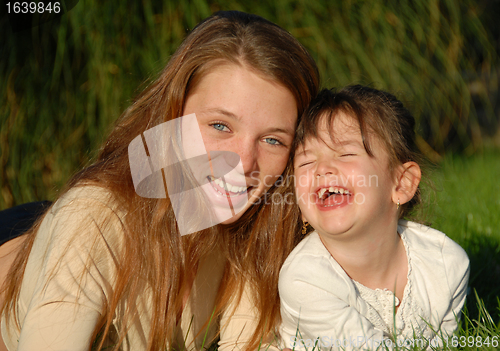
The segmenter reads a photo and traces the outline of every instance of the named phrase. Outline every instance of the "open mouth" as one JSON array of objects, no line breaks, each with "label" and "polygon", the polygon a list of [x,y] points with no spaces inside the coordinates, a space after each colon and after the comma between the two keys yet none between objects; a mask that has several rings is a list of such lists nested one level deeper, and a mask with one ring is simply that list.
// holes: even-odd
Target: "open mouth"
[{"label": "open mouth", "polygon": [[317,204],[323,207],[330,207],[337,206],[344,203],[348,202],[350,197],[352,195],[350,191],[344,188],[340,187],[334,187],[330,186],[332,187],[327,187],[321,188],[316,192],[317,196]]},{"label": "open mouth", "polygon": [[222,196],[229,197],[234,197],[242,195],[250,191],[253,187],[240,186],[232,184],[226,181],[223,181],[222,178],[216,178],[212,176],[208,176],[207,178],[210,183],[217,193],[218,193]]}]

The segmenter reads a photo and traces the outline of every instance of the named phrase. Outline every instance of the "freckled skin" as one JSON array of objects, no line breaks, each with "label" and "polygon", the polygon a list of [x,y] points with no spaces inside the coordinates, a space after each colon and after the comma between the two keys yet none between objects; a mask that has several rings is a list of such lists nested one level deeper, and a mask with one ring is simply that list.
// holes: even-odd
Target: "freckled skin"
[{"label": "freckled skin", "polygon": [[225,223],[230,223],[235,221],[272,186],[285,169],[288,160],[297,118],[297,106],[293,94],[285,87],[258,74],[242,66],[227,64],[217,68],[202,78],[187,99],[183,115],[196,114],[206,151],[217,150],[236,152],[241,158],[246,185],[250,188],[249,199],[239,212]]}]

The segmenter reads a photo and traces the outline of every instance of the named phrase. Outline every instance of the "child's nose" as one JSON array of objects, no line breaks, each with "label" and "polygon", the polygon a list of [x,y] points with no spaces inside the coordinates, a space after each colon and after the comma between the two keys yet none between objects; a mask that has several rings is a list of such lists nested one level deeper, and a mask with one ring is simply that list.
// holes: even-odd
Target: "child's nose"
[{"label": "child's nose", "polygon": [[318,163],[316,170],[316,177],[332,175],[334,175],[338,174],[338,170],[336,166],[335,166],[332,161],[326,160]]}]

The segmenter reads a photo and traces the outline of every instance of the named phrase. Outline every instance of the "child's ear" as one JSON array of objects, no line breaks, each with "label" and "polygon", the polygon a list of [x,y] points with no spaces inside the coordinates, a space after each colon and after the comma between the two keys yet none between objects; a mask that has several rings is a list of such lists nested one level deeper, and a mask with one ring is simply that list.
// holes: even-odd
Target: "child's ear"
[{"label": "child's ear", "polygon": [[396,172],[396,185],[394,189],[393,196],[393,202],[403,204],[411,200],[415,194],[418,188],[421,178],[421,170],[419,166],[416,162],[410,161],[405,163],[398,168]]}]

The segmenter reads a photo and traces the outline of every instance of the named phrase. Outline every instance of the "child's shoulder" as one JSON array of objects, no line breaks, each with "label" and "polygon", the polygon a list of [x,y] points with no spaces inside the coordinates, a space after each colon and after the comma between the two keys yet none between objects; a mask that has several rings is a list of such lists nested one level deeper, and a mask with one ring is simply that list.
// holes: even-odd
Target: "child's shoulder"
[{"label": "child's shoulder", "polygon": [[414,250],[441,252],[456,254],[462,256],[466,254],[462,247],[456,243],[445,234],[442,232],[422,224],[404,220],[400,220],[398,224],[398,230],[405,238],[409,246]]},{"label": "child's shoulder", "polygon": [[283,267],[285,269],[291,265],[295,271],[296,268],[306,268],[306,266],[322,265],[322,262],[330,266],[330,262],[331,255],[323,244],[317,232],[312,232],[303,239],[292,251],[284,262]]},{"label": "child's shoulder", "polygon": [[310,256],[321,257],[326,257],[330,256],[330,254],[321,241],[319,234],[315,231],[313,231],[304,238],[300,242],[292,251],[288,257],[287,261],[296,257]]},{"label": "child's shoulder", "polygon": [[398,230],[404,238],[414,259],[418,259],[426,262],[431,267],[443,266],[447,271],[452,267],[459,270],[467,270],[469,263],[468,257],[464,249],[442,232],[424,225],[410,221],[400,220],[398,224]]},{"label": "child's shoulder", "polygon": [[423,306],[427,305],[427,309],[442,316],[446,314],[452,300],[459,296],[464,296],[468,280],[470,267],[468,257],[464,249],[443,233],[424,225],[407,221],[399,221],[398,229],[409,251],[409,258],[412,280],[419,288],[420,294],[418,298]]},{"label": "child's shoulder", "polygon": [[334,291],[338,297],[347,301],[349,294],[353,288],[350,279],[342,268],[331,255],[322,243],[318,233],[312,232],[297,245],[287,258],[281,269],[279,281],[280,287],[280,295],[282,287],[287,287],[287,292],[291,286],[313,285],[317,288],[327,291]]}]

